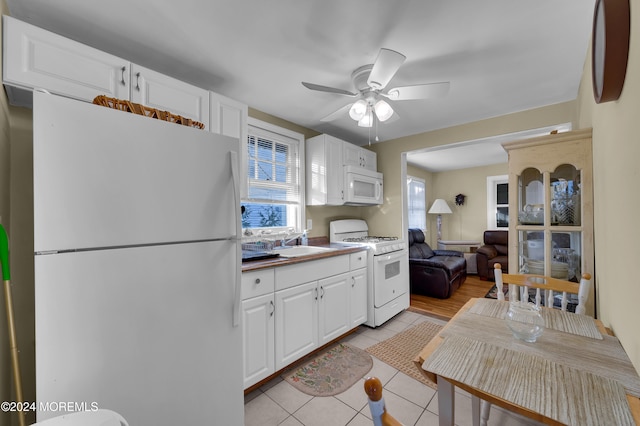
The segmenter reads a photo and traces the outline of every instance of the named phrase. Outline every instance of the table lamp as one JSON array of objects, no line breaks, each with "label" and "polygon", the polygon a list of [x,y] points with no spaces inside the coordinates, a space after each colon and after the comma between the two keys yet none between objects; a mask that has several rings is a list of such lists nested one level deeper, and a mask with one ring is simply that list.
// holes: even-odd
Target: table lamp
[{"label": "table lamp", "polygon": [[441,227],[442,221],[441,214],[451,214],[452,212],[447,203],[444,199],[436,199],[427,213],[432,214],[437,214],[437,240],[440,241],[442,236],[441,233]]}]

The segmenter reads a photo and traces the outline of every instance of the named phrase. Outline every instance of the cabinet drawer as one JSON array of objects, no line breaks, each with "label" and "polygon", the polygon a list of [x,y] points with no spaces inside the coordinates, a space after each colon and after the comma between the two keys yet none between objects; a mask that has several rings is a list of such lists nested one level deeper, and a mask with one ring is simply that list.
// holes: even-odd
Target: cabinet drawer
[{"label": "cabinet drawer", "polygon": [[242,301],[253,297],[259,296],[273,292],[275,288],[274,281],[274,269],[264,269],[266,270],[251,271],[242,273]]},{"label": "cabinet drawer", "polygon": [[367,266],[367,255],[368,255],[367,251],[363,251],[359,252],[350,254],[350,270],[353,270],[362,268]]},{"label": "cabinet drawer", "polygon": [[349,255],[338,256],[309,261],[291,265],[284,266],[276,268],[276,275],[277,281],[276,286],[276,290],[280,290],[288,288],[304,283],[314,281],[347,272],[349,271]]}]

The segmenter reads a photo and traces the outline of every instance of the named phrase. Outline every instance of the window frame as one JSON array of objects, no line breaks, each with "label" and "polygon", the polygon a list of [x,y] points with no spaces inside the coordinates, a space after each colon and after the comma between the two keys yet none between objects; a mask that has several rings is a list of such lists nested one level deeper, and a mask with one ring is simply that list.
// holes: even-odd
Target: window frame
[{"label": "window frame", "polygon": [[[498,227],[496,216],[498,207],[509,207],[509,203],[497,205],[497,186],[500,184],[509,184],[508,175],[498,175],[494,176],[487,176],[487,230],[504,230],[509,228],[507,227]],[[509,220],[513,220],[511,212],[509,213]]]},{"label": "window frame", "polygon": [[410,207],[412,196],[411,198],[410,184],[412,180],[422,183],[424,196],[424,228],[420,228],[423,232],[427,232],[427,225],[428,221],[426,219],[427,210],[426,189],[426,180],[412,175],[407,174],[406,179],[407,199],[406,204],[407,212],[407,224],[408,228],[412,228],[412,224],[410,223],[411,213],[411,207]]},{"label": "window frame", "polygon": [[275,234],[285,232],[300,232],[304,229],[303,225],[306,221],[305,184],[305,138],[303,134],[252,117],[248,117],[247,122],[247,134],[245,139],[242,143],[243,161],[243,168],[242,183],[247,189],[247,194],[240,199],[242,204],[256,201],[249,198],[251,183],[248,178],[249,168],[248,144],[250,136],[255,136],[255,132],[252,132],[252,128],[280,135],[286,138],[294,140],[297,145],[297,163],[299,189],[298,187],[299,200],[297,204],[291,204],[292,207],[298,207],[298,213],[294,220],[294,226],[289,225],[280,227],[266,227],[242,228],[243,235],[268,234]]}]

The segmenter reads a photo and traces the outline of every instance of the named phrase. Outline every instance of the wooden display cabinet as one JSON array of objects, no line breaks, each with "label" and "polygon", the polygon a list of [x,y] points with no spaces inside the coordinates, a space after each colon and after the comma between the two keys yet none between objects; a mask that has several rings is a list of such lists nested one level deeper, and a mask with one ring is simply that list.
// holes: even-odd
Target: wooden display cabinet
[{"label": "wooden display cabinet", "polygon": [[596,312],[594,262],[593,225],[592,138],[591,128],[506,143],[502,145],[509,155],[509,211],[513,212],[509,227],[509,271],[513,273],[535,273],[579,282],[582,273],[587,272],[593,276],[586,313],[594,317]]}]

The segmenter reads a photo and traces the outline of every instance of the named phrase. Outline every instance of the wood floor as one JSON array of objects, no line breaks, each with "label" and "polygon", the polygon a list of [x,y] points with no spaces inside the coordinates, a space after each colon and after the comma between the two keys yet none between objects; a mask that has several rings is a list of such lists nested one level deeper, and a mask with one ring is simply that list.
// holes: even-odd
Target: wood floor
[{"label": "wood floor", "polygon": [[477,275],[468,275],[466,280],[455,292],[449,299],[439,299],[426,296],[411,294],[410,310],[423,313],[445,320],[451,319],[466,302],[472,298],[479,297],[484,297],[494,284],[492,281],[481,281]]}]

